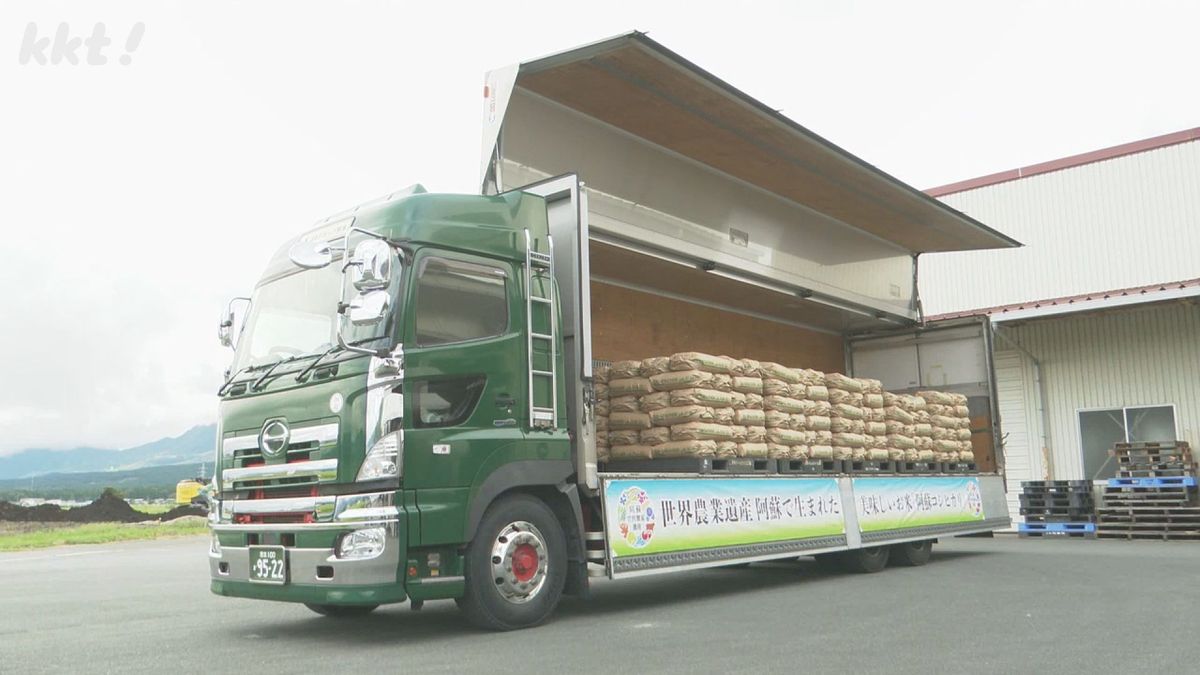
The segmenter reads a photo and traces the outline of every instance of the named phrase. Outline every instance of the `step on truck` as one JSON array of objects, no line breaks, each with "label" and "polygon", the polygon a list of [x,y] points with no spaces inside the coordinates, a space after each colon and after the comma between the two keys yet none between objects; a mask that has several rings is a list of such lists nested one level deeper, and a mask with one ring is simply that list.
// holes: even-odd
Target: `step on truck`
[{"label": "step on truck", "polygon": [[[936,538],[1008,527],[1003,481],[994,463],[967,474],[855,472],[849,464],[813,474],[788,472],[780,462],[613,463],[598,462],[595,369],[606,362],[686,351],[739,355],[862,377],[878,376],[894,391],[928,387],[929,369],[907,369],[903,341],[922,337],[916,270],[920,253],[1011,246],[1017,243],[867,165],[637,32],[488,73],[484,89],[480,195],[431,194],[417,185],[327,218],[277,251],[250,297],[230,302],[218,334],[235,355],[221,389],[209,557],[214,594],[303,603],[320,615],[358,615],[388,603],[454,599],[475,624],[501,630],[535,625],[549,617],[563,594],[587,595],[590,581],[806,556],[862,571],[877,571],[887,563],[922,564]],[[971,395],[972,419],[994,420],[989,373],[938,383]],[[990,449],[991,426],[972,431]]]}]

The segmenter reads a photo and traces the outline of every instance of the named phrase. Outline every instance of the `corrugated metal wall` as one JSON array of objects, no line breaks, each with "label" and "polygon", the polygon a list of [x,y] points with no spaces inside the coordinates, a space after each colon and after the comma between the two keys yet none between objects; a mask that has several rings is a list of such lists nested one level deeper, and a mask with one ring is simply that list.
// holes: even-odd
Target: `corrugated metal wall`
[{"label": "corrugated metal wall", "polygon": [[[1063,480],[1089,478],[1083,475],[1078,409],[1163,404],[1173,404],[1181,439],[1200,448],[1200,306],[1192,302],[1171,302],[1132,309],[1040,320],[1012,326],[999,324],[998,330],[1041,361],[1044,382],[1051,479]],[[996,341],[997,364],[1019,360],[1024,370],[1021,389],[1000,388],[1001,432],[1029,442],[1029,473],[1041,474],[1042,416],[1038,410],[1033,362],[1001,339]],[[1022,411],[1020,416],[1003,416],[1005,409]]]},{"label": "corrugated metal wall", "polygon": [[1024,249],[922,255],[920,284],[925,313],[929,315],[1200,277],[1200,140],[944,196],[942,201],[1025,243]]}]

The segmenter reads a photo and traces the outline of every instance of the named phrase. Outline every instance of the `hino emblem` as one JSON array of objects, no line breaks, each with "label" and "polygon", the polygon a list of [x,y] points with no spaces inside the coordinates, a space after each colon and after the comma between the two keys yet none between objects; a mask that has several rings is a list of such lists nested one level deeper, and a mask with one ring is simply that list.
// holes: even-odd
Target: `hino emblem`
[{"label": "hino emblem", "polygon": [[259,436],[259,445],[264,455],[274,457],[279,455],[285,451],[288,445],[290,434],[289,426],[282,420],[271,420],[265,424]]}]

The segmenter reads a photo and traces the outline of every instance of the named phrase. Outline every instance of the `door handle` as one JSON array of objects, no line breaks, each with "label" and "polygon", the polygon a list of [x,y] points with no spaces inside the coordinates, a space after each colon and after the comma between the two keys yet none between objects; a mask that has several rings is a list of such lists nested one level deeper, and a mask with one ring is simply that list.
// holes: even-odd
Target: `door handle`
[{"label": "door handle", "polygon": [[515,405],[516,403],[515,399],[511,396],[507,394],[498,394],[495,399],[495,403],[498,408],[509,408]]}]

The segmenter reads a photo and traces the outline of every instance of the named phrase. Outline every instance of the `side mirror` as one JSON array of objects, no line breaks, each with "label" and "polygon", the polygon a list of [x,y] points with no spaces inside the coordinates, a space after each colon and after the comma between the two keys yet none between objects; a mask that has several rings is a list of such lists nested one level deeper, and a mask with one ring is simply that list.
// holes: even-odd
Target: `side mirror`
[{"label": "side mirror", "polygon": [[385,289],[389,286],[392,272],[393,249],[387,242],[377,239],[369,239],[359,243],[355,248],[347,266],[351,273],[354,287],[360,291],[369,291]]},{"label": "side mirror", "polygon": [[332,262],[334,249],[330,242],[325,241],[311,242],[301,242],[294,244],[289,250],[289,258],[293,264],[305,269],[319,269],[327,266]]},{"label": "side mirror", "polygon": [[348,305],[348,316],[351,323],[356,326],[365,326],[377,324],[387,316],[390,304],[389,293],[385,290],[371,290],[356,295]]},{"label": "side mirror", "polygon": [[245,297],[231,299],[223,313],[218,326],[218,339],[224,347],[235,348],[242,329],[244,325],[244,320],[250,306],[250,299]]}]

